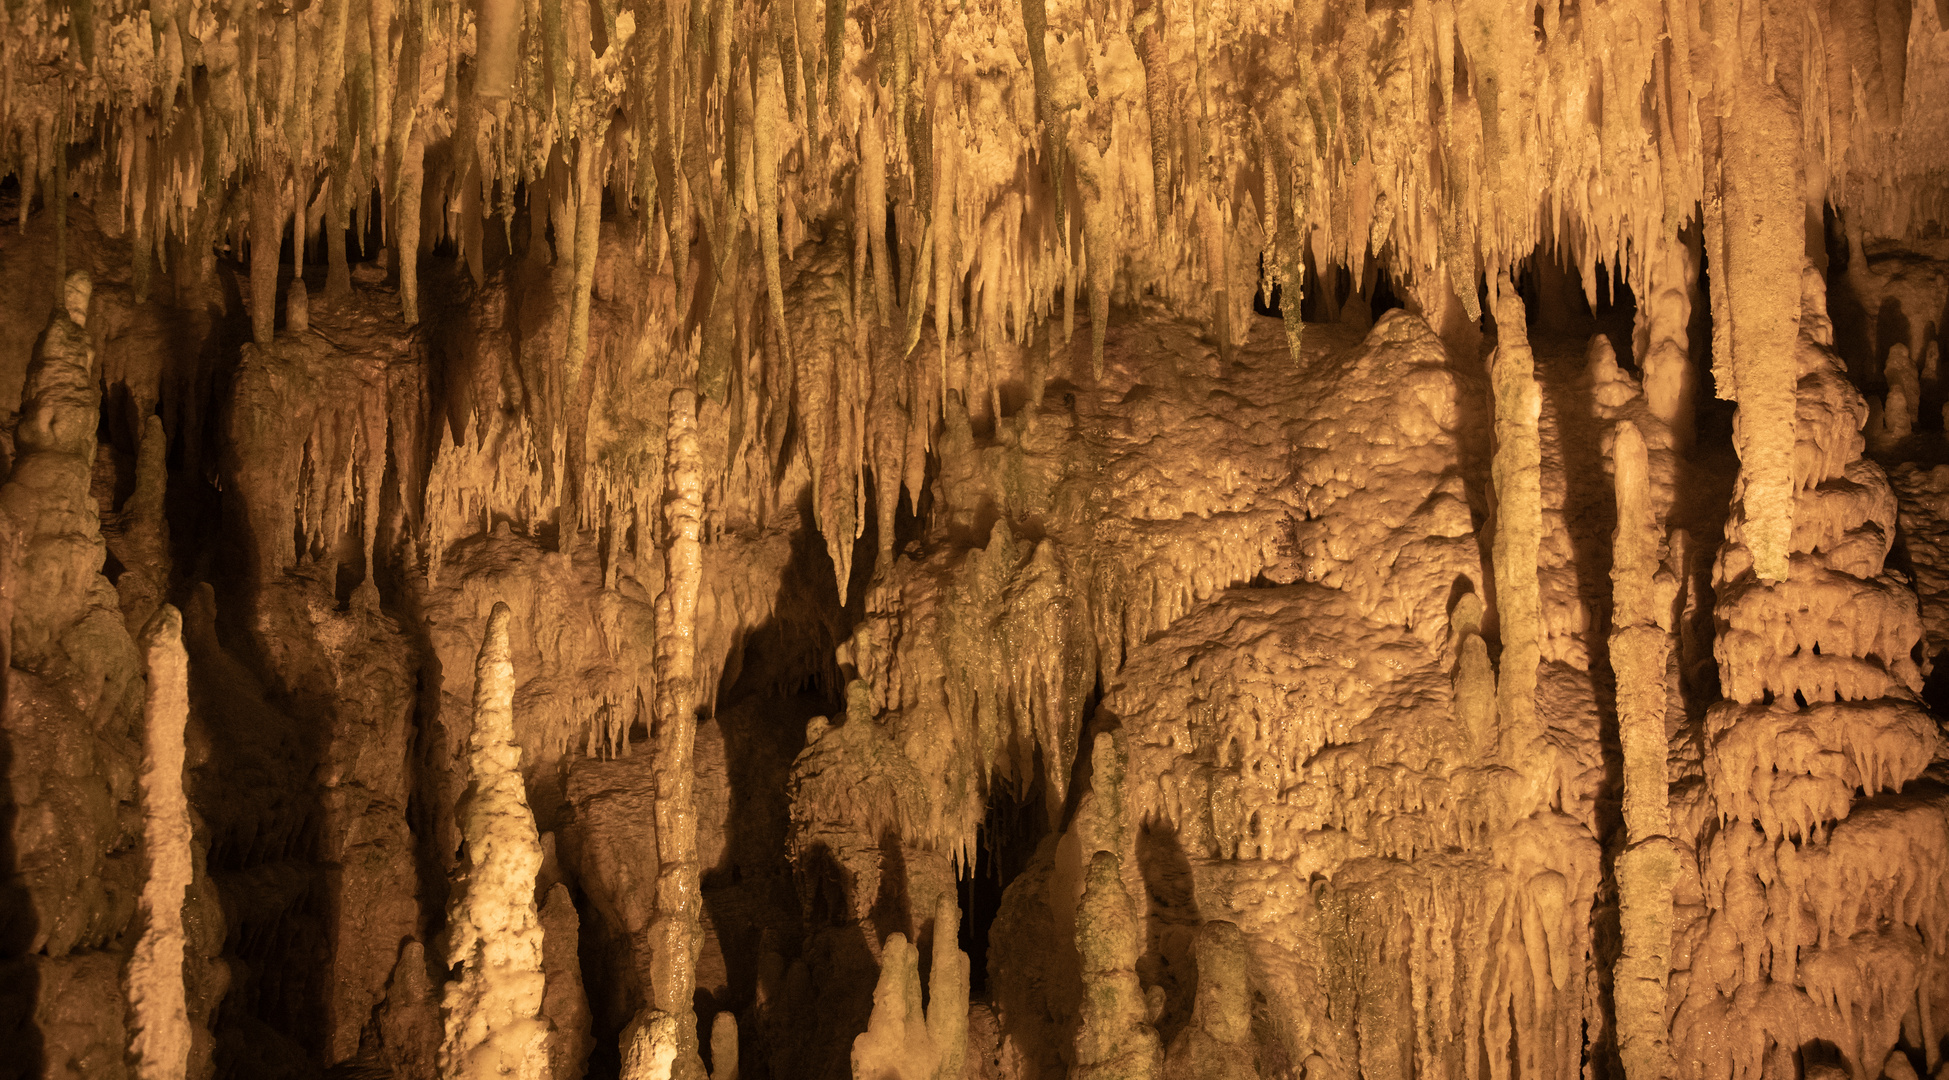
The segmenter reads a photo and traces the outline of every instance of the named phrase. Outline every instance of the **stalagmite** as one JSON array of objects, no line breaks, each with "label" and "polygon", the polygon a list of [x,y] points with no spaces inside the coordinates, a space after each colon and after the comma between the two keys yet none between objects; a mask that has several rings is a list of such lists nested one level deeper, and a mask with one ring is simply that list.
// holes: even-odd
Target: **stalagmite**
[{"label": "stalagmite", "polygon": [[1654,578],[1659,564],[1660,532],[1652,504],[1645,444],[1635,425],[1620,423],[1612,450],[1617,518],[1613,544],[1613,604],[1610,655],[1616,678],[1619,740],[1623,751],[1623,811],[1626,849],[1617,857],[1617,872],[1623,952],[1616,970],[1613,992],[1616,1003],[1619,1051],[1629,1080],[1657,1080],[1670,1074],[1665,1016],[1672,930],[1672,889],[1678,867],[1667,800],[1666,671],[1671,639],[1658,609]]},{"label": "stalagmite", "polygon": [[659,1011],[649,1011],[632,1023],[623,1036],[621,1080],[670,1080],[678,1053],[677,1021],[674,1017]]},{"label": "stalagmite", "polygon": [[1497,696],[1496,677],[1481,630],[1483,607],[1480,597],[1471,591],[1460,598],[1451,614],[1452,634],[1457,646],[1458,657],[1452,683],[1456,715],[1467,738],[1472,755],[1486,760],[1496,753],[1497,726],[1496,722]]},{"label": "stalagmite", "polygon": [[579,920],[567,886],[558,882],[549,891],[538,918],[543,931],[543,967],[546,987],[541,1011],[549,1026],[547,1046],[549,1080],[573,1080],[583,1074],[593,1043],[589,1029],[591,1019],[581,970]]},{"label": "stalagmite", "polygon": [[544,1018],[543,933],[532,892],[543,854],[520,771],[521,749],[513,740],[515,680],[510,644],[511,610],[498,602],[491,613],[475,670],[474,721],[469,738],[469,783],[460,815],[465,852],[449,915],[447,961],[459,974],[446,986],[441,1008],[445,1031],[438,1062],[442,1080],[472,1080],[504,1076],[541,1080],[548,1075],[547,1024]]},{"label": "stalagmite", "polygon": [[697,607],[701,565],[701,467],[698,457],[695,394],[679,389],[670,397],[666,456],[663,591],[657,602],[655,742],[657,789],[655,816],[659,861],[654,920],[650,929],[652,960],[652,1004],[676,1022],[674,1076],[681,1080],[703,1080],[692,1001],[699,906],[699,871],[696,848],[697,814],[692,792],[697,696],[692,680],[695,664]]},{"label": "stalagmite", "polygon": [[738,1028],[734,1014],[720,1011],[713,1019],[711,1036],[712,1064],[710,1072],[711,1080],[739,1080],[738,1053]]},{"label": "stalagmite", "polygon": [[1163,1074],[1162,1048],[1150,1023],[1146,998],[1133,967],[1143,950],[1139,926],[1122,879],[1122,859],[1112,851],[1097,851],[1088,860],[1082,897],[1076,912],[1076,946],[1087,991],[1079,1008],[1073,1076],[1080,1080],[1153,1080]]},{"label": "stalagmite", "polygon": [[1537,672],[1540,654],[1540,598],[1537,574],[1539,546],[1543,535],[1538,424],[1542,395],[1533,373],[1534,364],[1527,337],[1525,308],[1505,273],[1497,278],[1494,302],[1498,341],[1489,365],[1495,403],[1493,476],[1496,501],[1494,540],[1495,606],[1502,644],[1497,673],[1497,711],[1501,759],[1519,769],[1529,756],[1531,744],[1541,734],[1535,725]]},{"label": "stalagmite", "polygon": [[1257,1080],[1259,1073],[1254,1064],[1254,1048],[1251,1042],[1251,1002],[1245,941],[1236,924],[1214,920],[1198,928],[1195,949],[1198,977],[1197,993],[1191,1020],[1173,1041],[1165,1060],[1163,1075],[1167,1080]]},{"label": "stalagmite", "polygon": [[[1152,1080],[1165,1074],[1163,1050],[1153,1026],[1148,1001],[1135,969],[1142,951],[1140,923],[1122,876],[1126,853],[1136,854],[1125,826],[1130,819],[1125,800],[1127,756],[1120,733],[1098,732],[1092,743],[1091,787],[1078,806],[1075,826],[1083,862],[1082,890],[1075,917],[1075,944],[1087,988],[1078,1009],[1074,1048],[1076,1077],[1098,1080]],[[1192,1076],[1204,1061],[1186,1061],[1178,1075]]]},{"label": "stalagmite", "polygon": [[1907,344],[1897,343],[1891,347],[1884,368],[1888,389],[1882,414],[1885,433],[1891,439],[1907,438],[1913,431],[1917,420],[1921,394],[1919,375]]},{"label": "stalagmite", "polygon": [[[644,1011],[625,1031],[622,1038],[623,1065],[620,1080],[671,1080],[678,1057],[678,1029],[676,1019],[653,1009]],[[711,1036],[712,1066],[708,1074],[709,1080],[738,1080],[738,1028],[734,1014],[721,1012],[714,1017]]]},{"label": "stalagmite", "polygon": [[853,1080],[946,1080],[962,1075],[967,1047],[969,960],[956,943],[960,912],[952,895],[942,896],[933,921],[932,964],[923,1007],[923,988],[918,966],[919,951],[903,934],[895,933],[882,945],[879,977],[867,1030],[853,1042],[851,1061]]},{"label": "stalagmite", "polygon": [[184,967],[185,935],[183,920],[184,896],[192,877],[191,820],[184,790],[185,730],[189,714],[189,679],[181,632],[181,615],[167,604],[154,615],[141,636],[148,687],[145,711],[142,784],[144,862],[146,871],[140,904],[145,924],[126,976],[131,1030],[129,1052],[140,1080],[183,1080],[186,1076],[193,1038],[185,998]]}]

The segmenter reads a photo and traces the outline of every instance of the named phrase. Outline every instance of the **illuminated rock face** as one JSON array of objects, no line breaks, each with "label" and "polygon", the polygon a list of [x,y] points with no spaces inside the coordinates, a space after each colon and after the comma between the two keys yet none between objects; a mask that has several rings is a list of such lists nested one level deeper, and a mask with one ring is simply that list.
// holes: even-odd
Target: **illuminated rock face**
[{"label": "illuminated rock face", "polygon": [[1056,1079],[1941,1076],[1949,998],[1949,770],[1937,708],[1949,705],[1949,370],[1949,5],[1925,0],[1486,0],[775,2],[15,0],[0,19],[0,1066],[0,1077],[274,1076]]}]

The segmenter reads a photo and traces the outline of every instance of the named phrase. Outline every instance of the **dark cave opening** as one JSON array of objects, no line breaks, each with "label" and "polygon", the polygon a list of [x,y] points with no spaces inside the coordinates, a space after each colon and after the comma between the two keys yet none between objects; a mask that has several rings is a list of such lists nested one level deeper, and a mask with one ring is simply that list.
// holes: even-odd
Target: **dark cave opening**
[{"label": "dark cave opening", "polygon": [[958,867],[957,894],[962,913],[959,928],[959,947],[970,957],[970,998],[980,999],[988,997],[990,937],[1008,889],[1027,867],[1050,830],[1039,778],[1027,791],[1017,795],[1000,786],[990,794],[986,815],[976,834],[972,864]]}]

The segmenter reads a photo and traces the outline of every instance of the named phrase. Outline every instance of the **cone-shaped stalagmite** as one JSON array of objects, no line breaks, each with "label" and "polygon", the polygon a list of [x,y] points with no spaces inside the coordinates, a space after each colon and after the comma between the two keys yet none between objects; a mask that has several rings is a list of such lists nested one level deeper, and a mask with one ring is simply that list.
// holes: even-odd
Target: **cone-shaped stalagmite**
[{"label": "cone-shaped stalagmite", "polygon": [[1244,937],[1237,926],[1229,922],[1211,921],[1198,928],[1195,947],[1198,987],[1191,1020],[1173,1041],[1166,1058],[1163,1075],[1168,1080],[1257,1080],[1259,1075],[1254,1066],[1255,1049],[1251,1037],[1251,992],[1248,982],[1248,957]]},{"label": "cone-shaped stalagmite", "polygon": [[491,613],[475,672],[474,721],[469,740],[470,782],[460,810],[463,854],[449,915],[447,962],[458,974],[446,987],[442,1004],[445,1033],[438,1060],[442,1080],[482,1080],[504,1076],[540,1080],[547,1076],[547,1025],[544,1019],[543,935],[533,891],[543,855],[520,769],[521,747],[514,742],[513,702],[516,685],[509,638],[510,609],[498,602]]}]

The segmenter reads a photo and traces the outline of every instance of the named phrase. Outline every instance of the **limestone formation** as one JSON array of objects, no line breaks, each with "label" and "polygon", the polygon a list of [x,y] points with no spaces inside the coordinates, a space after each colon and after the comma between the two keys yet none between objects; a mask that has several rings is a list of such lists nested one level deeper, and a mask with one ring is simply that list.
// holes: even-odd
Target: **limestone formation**
[{"label": "limestone formation", "polygon": [[0,19],[0,1077],[461,1076],[1013,1080],[1107,1077],[1730,1080],[1943,1075],[1949,939],[1949,464],[1942,348],[1949,296],[1949,0],[1127,0],[548,0],[7,0]]},{"label": "limestone formation", "polygon": [[191,821],[184,791],[184,734],[189,712],[187,659],[183,649],[180,613],[164,605],[143,632],[144,664],[148,684],[144,729],[142,789],[145,878],[141,905],[144,928],[130,961],[127,977],[132,1053],[141,1080],[181,1080],[186,1077],[192,1042],[184,979],[185,939],[183,920],[184,894],[192,879]]},{"label": "limestone formation", "polygon": [[1884,373],[1888,387],[1883,409],[1883,424],[1886,435],[1892,439],[1906,438],[1913,432],[1917,419],[1921,393],[1919,373],[1906,343],[1896,343],[1890,350],[1884,366]]},{"label": "limestone formation", "polygon": [[475,672],[475,717],[469,741],[471,781],[460,812],[465,848],[461,877],[455,883],[446,958],[459,975],[446,986],[442,1008],[445,1030],[438,1069],[443,1080],[512,1076],[538,1080],[548,1075],[547,1023],[544,1017],[543,933],[534,898],[534,880],[543,856],[520,769],[521,749],[513,740],[514,668],[510,653],[508,607],[498,603],[490,617]]},{"label": "limestone formation", "polygon": [[1529,757],[1540,733],[1536,728],[1536,670],[1540,660],[1540,591],[1536,572],[1543,533],[1539,425],[1542,392],[1533,375],[1534,362],[1527,338],[1526,310],[1506,275],[1495,284],[1495,313],[1499,339],[1489,366],[1495,405],[1493,473],[1497,515],[1494,535],[1495,603],[1502,648],[1497,673],[1497,714],[1502,759],[1516,766]]},{"label": "limestone formation", "polygon": [[1103,1080],[1154,1080],[1161,1075],[1161,1050],[1147,996],[1135,969],[1141,950],[1139,913],[1123,881],[1124,858],[1135,849],[1128,844],[1124,795],[1126,756],[1120,739],[1108,732],[1099,732],[1093,744],[1091,787],[1077,810],[1076,832],[1084,862],[1081,895],[1075,910],[1075,945],[1085,986],[1077,1015],[1074,1076]]},{"label": "limestone formation", "polygon": [[850,1072],[854,1080],[955,1080],[963,1075],[968,1045],[968,959],[956,943],[960,913],[952,897],[943,897],[933,919],[930,975],[924,987],[918,966],[919,950],[898,932],[882,943],[879,980],[873,994],[873,1010],[866,1030],[853,1041]]},{"label": "limestone formation", "polygon": [[1251,1038],[1252,1006],[1248,981],[1248,958],[1244,939],[1236,925],[1222,921],[1212,921],[1199,928],[1195,947],[1198,969],[1198,989],[1191,1019],[1169,1046],[1162,1075],[1169,1080],[1208,1078],[1212,1080],[1256,1080],[1260,1075],[1255,1065],[1256,1050]]},{"label": "limestone formation", "polygon": [[701,480],[695,425],[696,398],[687,391],[679,391],[670,399],[665,516],[664,585],[657,607],[656,661],[658,690],[654,715],[657,789],[655,823],[659,859],[654,920],[650,929],[650,987],[655,1007],[675,1020],[677,1055],[673,1075],[682,1080],[702,1077],[692,1000],[698,909],[697,825],[691,765],[696,729],[693,676],[700,555]]},{"label": "limestone formation", "polygon": [[566,886],[558,882],[550,890],[538,916],[543,932],[543,969],[546,983],[541,1013],[548,1023],[547,1051],[550,1080],[582,1076],[593,1042],[589,1030],[591,1020],[581,970],[579,951],[579,919]]},{"label": "limestone formation", "polygon": [[1619,741],[1623,758],[1624,849],[1616,863],[1623,954],[1613,977],[1619,1051],[1628,1078],[1661,1078],[1670,1073],[1665,1016],[1672,930],[1672,891],[1677,869],[1668,802],[1666,669],[1670,653],[1669,611],[1660,613],[1655,579],[1660,561],[1661,531],[1652,499],[1645,444],[1635,425],[1620,423],[1612,451],[1617,523],[1613,540],[1611,664],[1616,677]]},{"label": "limestone formation", "polygon": [[1073,1075],[1090,1080],[1151,1080],[1162,1075],[1161,1047],[1150,1024],[1146,1000],[1134,968],[1141,950],[1140,927],[1122,880],[1122,861],[1114,852],[1098,850],[1090,857],[1076,914],[1076,943],[1085,989],[1079,1009]]}]

